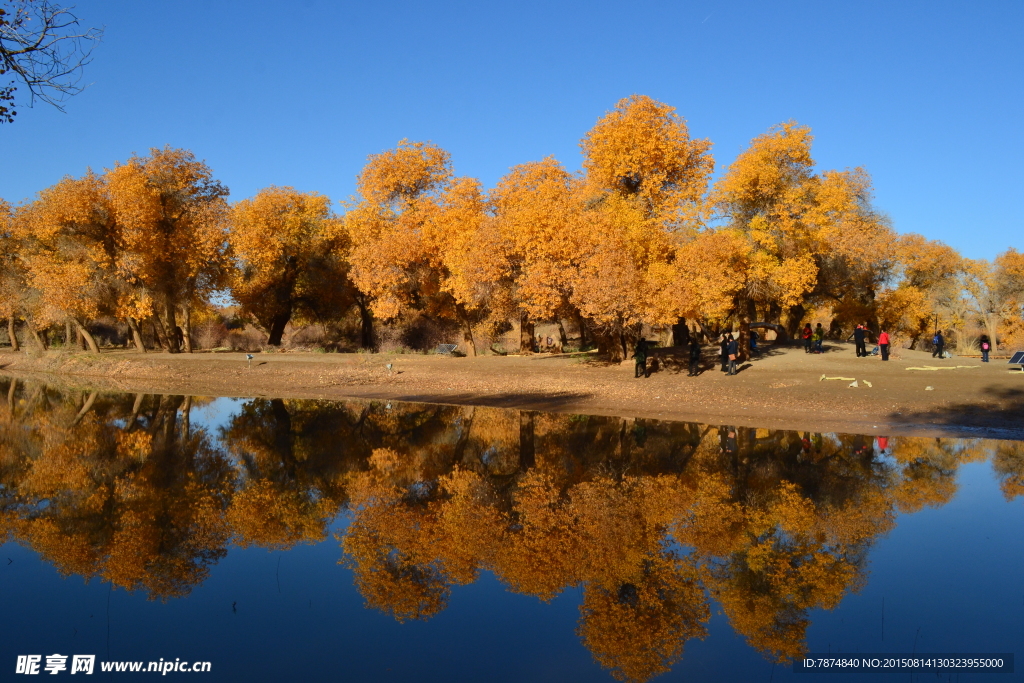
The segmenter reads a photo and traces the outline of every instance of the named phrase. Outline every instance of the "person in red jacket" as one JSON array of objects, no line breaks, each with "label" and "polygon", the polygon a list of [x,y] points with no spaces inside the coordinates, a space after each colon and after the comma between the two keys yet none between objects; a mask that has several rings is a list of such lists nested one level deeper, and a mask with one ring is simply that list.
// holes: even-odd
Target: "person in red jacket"
[{"label": "person in red jacket", "polygon": [[889,351],[890,341],[888,333],[882,328],[878,338],[878,344],[880,348],[881,355],[881,359],[886,362],[889,358]]},{"label": "person in red jacket", "polygon": [[811,353],[812,333],[811,325],[808,322],[805,326],[801,334],[804,343],[805,353]]}]

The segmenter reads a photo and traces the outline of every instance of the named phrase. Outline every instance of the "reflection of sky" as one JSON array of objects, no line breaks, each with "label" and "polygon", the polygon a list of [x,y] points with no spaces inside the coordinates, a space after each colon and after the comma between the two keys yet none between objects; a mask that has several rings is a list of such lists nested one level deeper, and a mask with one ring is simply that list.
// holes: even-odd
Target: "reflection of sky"
[{"label": "reflection of sky", "polygon": [[[429,621],[400,624],[385,614],[365,609],[350,571],[337,563],[342,554],[335,534],[343,531],[348,517],[341,515],[326,541],[281,552],[232,548],[188,598],[161,603],[95,581],[85,586],[79,576],[62,578],[31,551],[9,542],[0,552],[0,671],[10,672],[17,654],[96,654],[99,659],[163,659],[210,660],[214,666],[209,681],[612,681],[610,676],[596,664],[575,633],[581,592],[571,587],[549,604],[510,592],[488,573],[473,585],[453,587],[448,607]],[[1008,652],[1024,641],[1024,503],[1004,500],[988,462],[960,465],[957,496],[949,504],[899,516],[895,530],[877,540],[868,555],[867,584],[859,594],[847,594],[838,610],[809,613],[808,645],[813,652]],[[734,633],[714,602],[707,640],[687,642],[683,660],[658,681],[788,681],[795,676],[788,668],[773,667]],[[243,401],[223,398],[192,409],[192,424],[205,426],[213,435]],[[1024,681],[1024,673],[994,677],[961,675],[960,680]],[[796,681],[853,680],[847,675],[803,674]],[[907,674],[853,677],[859,680],[910,680]],[[886,603],[882,639],[882,600]]]},{"label": "reflection of sky", "polygon": [[237,412],[247,399],[224,397],[218,397],[203,405],[193,407],[189,417],[192,425],[205,427],[212,436],[216,436],[216,428],[225,425],[230,417]]}]

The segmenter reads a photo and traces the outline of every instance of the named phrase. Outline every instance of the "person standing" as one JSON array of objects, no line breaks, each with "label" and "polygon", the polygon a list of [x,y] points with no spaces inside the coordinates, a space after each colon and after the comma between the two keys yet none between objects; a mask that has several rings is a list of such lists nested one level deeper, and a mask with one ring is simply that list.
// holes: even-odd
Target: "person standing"
[{"label": "person standing", "polygon": [[813,334],[810,324],[808,322],[805,326],[801,334],[802,338],[804,342],[805,353],[810,353],[811,351],[812,338]]},{"label": "person standing", "polygon": [[738,353],[738,344],[731,334],[728,337],[727,353],[728,355],[728,375],[732,376],[736,374],[736,361]]},{"label": "person standing", "polygon": [[890,341],[888,333],[883,328],[880,333],[878,339],[878,343],[881,354],[881,358],[884,362],[889,360],[889,351]]},{"label": "person standing", "polygon": [[981,335],[980,340],[980,344],[982,356],[982,362],[989,362],[989,353],[991,349],[991,344],[989,339],[987,335]]},{"label": "person standing", "polygon": [[865,357],[868,355],[866,350],[865,341],[865,333],[866,331],[864,325],[858,324],[854,331],[854,336],[856,352],[856,357]]},{"label": "person standing", "polygon": [[638,378],[642,376],[647,377],[647,369],[646,365],[647,353],[647,346],[646,339],[641,337],[636,346],[634,351],[635,367],[635,378]]},{"label": "person standing", "polygon": [[699,373],[699,366],[701,358],[701,348],[695,334],[690,338],[689,353],[689,377],[697,377]]},{"label": "person standing", "polygon": [[722,372],[728,372],[728,354],[729,336],[723,333],[721,339],[720,344]]},{"label": "person standing", "polygon": [[933,358],[937,356],[940,359],[944,358],[944,345],[945,341],[941,330],[937,330],[933,338],[934,349],[932,356]]},{"label": "person standing", "polygon": [[824,333],[821,323],[818,322],[813,333],[814,353],[819,354],[823,352],[823,346],[822,348]]},{"label": "person standing", "polygon": [[750,330],[749,344],[752,354],[759,357],[759,352],[757,344],[759,337],[758,333],[754,330]]}]

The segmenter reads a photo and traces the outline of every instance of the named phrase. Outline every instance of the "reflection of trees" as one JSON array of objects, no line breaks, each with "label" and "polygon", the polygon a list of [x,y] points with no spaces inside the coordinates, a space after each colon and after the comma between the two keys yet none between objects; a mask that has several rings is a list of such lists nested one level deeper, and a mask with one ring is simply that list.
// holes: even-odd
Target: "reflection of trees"
[{"label": "reflection of trees", "polygon": [[1000,488],[1008,501],[1018,496],[1024,495],[1024,442],[995,442],[994,446],[993,467],[1000,482]]},{"label": "reflection of trees", "polygon": [[182,597],[207,576],[210,566],[223,556],[229,533],[221,513],[230,493],[232,472],[229,463],[202,430],[181,430],[179,413],[186,400],[180,397],[122,398],[64,395],[37,386],[11,392],[15,397],[1,423],[3,447],[4,507],[14,536],[32,547],[65,574],[80,574],[88,579],[97,576],[130,590],[143,589],[154,598]]},{"label": "reflection of trees", "polygon": [[[437,440],[421,449],[401,443],[374,453],[363,470],[350,473],[348,487],[354,520],[341,542],[368,604],[400,618],[427,618],[443,608],[451,586],[471,581],[480,568],[491,570],[514,591],[548,600],[572,585],[584,590],[579,633],[596,658],[619,678],[641,681],[666,670],[681,656],[685,640],[703,636],[708,613],[705,591],[717,599],[737,632],[771,659],[781,661],[802,655],[810,609],[834,609],[845,595],[865,582],[868,551],[875,538],[891,529],[898,511],[943,504],[955,493],[955,470],[981,453],[976,442],[897,438],[881,446],[868,437],[709,427],[607,418],[522,414],[519,419],[482,421],[479,407],[445,419],[458,427],[458,437],[448,440],[448,456]],[[477,424],[486,426],[486,435],[473,432]],[[500,451],[502,467],[492,467]]]},{"label": "reflection of trees", "polygon": [[338,510],[348,508],[352,520],[339,540],[366,603],[401,620],[429,618],[444,608],[453,586],[472,583],[483,569],[492,572],[513,591],[548,601],[569,587],[582,590],[578,633],[595,658],[619,679],[641,681],[666,671],[681,658],[687,639],[704,637],[713,596],[736,631],[773,661],[801,656],[811,609],[830,609],[865,583],[868,553],[874,540],[893,527],[896,514],[944,504],[954,497],[958,467],[993,451],[993,464],[1008,498],[1024,492],[1024,451],[1015,443],[814,434],[450,406],[256,399],[246,402],[220,431],[223,450],[187,421],[192,398],[60,394],[42,387],[2,382],[8,409],[0,408],[0,531],[34,547],[64,573],[78,573],[162,597],[186,595],[224,554],[228,541],[277,549],[322,539]]}]

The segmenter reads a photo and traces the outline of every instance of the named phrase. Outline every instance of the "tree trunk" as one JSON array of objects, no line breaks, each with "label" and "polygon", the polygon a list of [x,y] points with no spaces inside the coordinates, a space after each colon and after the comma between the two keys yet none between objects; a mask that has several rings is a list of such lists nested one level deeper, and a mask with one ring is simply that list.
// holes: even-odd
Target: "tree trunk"
[{"label": "tree trunk", "polygon": [[800,324],[806,314],[806,310],[800,303],[790,307],[787,313],[785,326],[787,334],[790,339],[797,339],[800,328]]},{"label": "tree trunk", "polygon": [[520,319],[520,354],[529,354],[533,352],[534,334],[534,324],[529,318],[527,312],[521,312]]},{"label": "tree trunk", "polygon": [[575,322],[576,322],[580,338],[579,345],[581,351],[587,343],[586,332],[586,322],[581,312],[577,310],[575,314]]},{"label": "tree trunk", "polygon": [[14,416],[15,403],[14,401],[16,392],[17,382],[17,378],[12,378],[9,387],[7,399],[9,411],[12,417]]},{"label": "tree trunk", "polygon": [[361,324],[361,348],[373,350],[376,349],[376,342],[375,338],[372,313],[363,295],[356,296],[356,303],[359,309]]},{"label": "tree trunk", "polygon": [[138,321],[131,317],[128,317],[128,324],[131,331],[134,343],[138,351],[142,353],[146,353],[146,350]]},{"label": "tree trunk", "polygon": [[162,321],[168,344],[167,350],[171,353],[178,353],[180,350],[180,343],[178,335],[178,328],[176,320],[176,308],[170,295],[166,295],[162,312],[164,317]]},{"label": "tree trunk", "polygon": [[170,339],[159,315],[155,314],[152,317],[151,321],[156,339],[159,344],[164,351],[170,352]]},{"label": "tree trunk", "polygon": [[627,359],[630,355],[629,349],[625,345],[623,333],[620,331],[615,332],[601,331],[596,331],[593,335],[598,351],[608,355],[610,363],[619,363]]},{"label": "tree trunk", "polygon": [[519,468],[520,472],[524,472],[535,467],[536,463],[534,433],[534,413],[529,411],[520,411],[519,415],[520,433],[520,441]]},{"label": "tree trunk", "polygon": [[47,348],[46,342],[44,340],[39,334],[29,320],[26,320],[26,326],[29,330],[33,338],[37,344],[42,350],[46,350]]},{"label": "tree trunk", "polygon": [[183,340],[186,353],[192,353],[193,351],[191,335],[191,313],[190,306],[186,305],[182,309]]},{"label": "tree trunk", "polygon": [[464,341],[465,341],[472,357],[477,357],[477,351],[470,321],[466,310],[463,304],[456,303],[456,312],[459,319],[463,326]]},{"label": "tree trunk", "polygon": [[12,314],[8,319],[8,332],[12,349],[12,351],[19,351],[20,349],[19,343],[16,334],[16,317]]},{"label": "tree trunk", "polygon": [[72,321],[70,318],[65,321],[65,332],[64,345],[66,350],[69,350],[76,342],[77,335]]},{"label": "tree trunk", "polygon": [[99,348],[93,336],[83,324],[78,319],[73,319],[74,324],[77,326],[79,333],[85,341],[88,346],[88,350],[94,353],[99,353]]},{"label": "tree trunk", "polygon": [[685,317],[680,317],[675,325],[672,326],[672,346],[684,346],[688,344],[690,339],[690,333]]},{"label": "tree trunk", "polygon": [[565,328],[562,320],[560,317],[556,319],[558,327],[559,332],[560,346],[559,351],[562,351],[568,343],[568,340]]},{"label": "tree trunk", "polygon": [[77,425],[88,412],[92,407],[99,392],[93,391],[88,397],[83,406],[72,422],[72,426]]},{"label": "tree trunk", "polygon": [[737,362],[742,362],[748,360],[750,353],[749,349],[750,329],[750,324],[756,316],[756,307],[755,302],[751,299],[747,298],[741,307],[740,324],[739,337],[737,341]]},{"label": "tree trunk", "polygon": [[290,307],[288,310],[277,314],[272,319],[269,331],[269,337],[268,344],[272,346],[280,346],[285,328],[291,317]]},{"label": "tree trunk", "polygon": [[183,437],[182,442],[187,441],[189,437],[190,425],[190,413],[192,402],[192,396],[186,396],[182,409],[182,431]]},{"label": "tree trunk", "polygon": [[125,431],[129,432],[133,431],[137,424],[137,420],[140,413],[145,395],[141,393],[137,393],[135,398],[130,419],[127,423],[126,429]]}]

